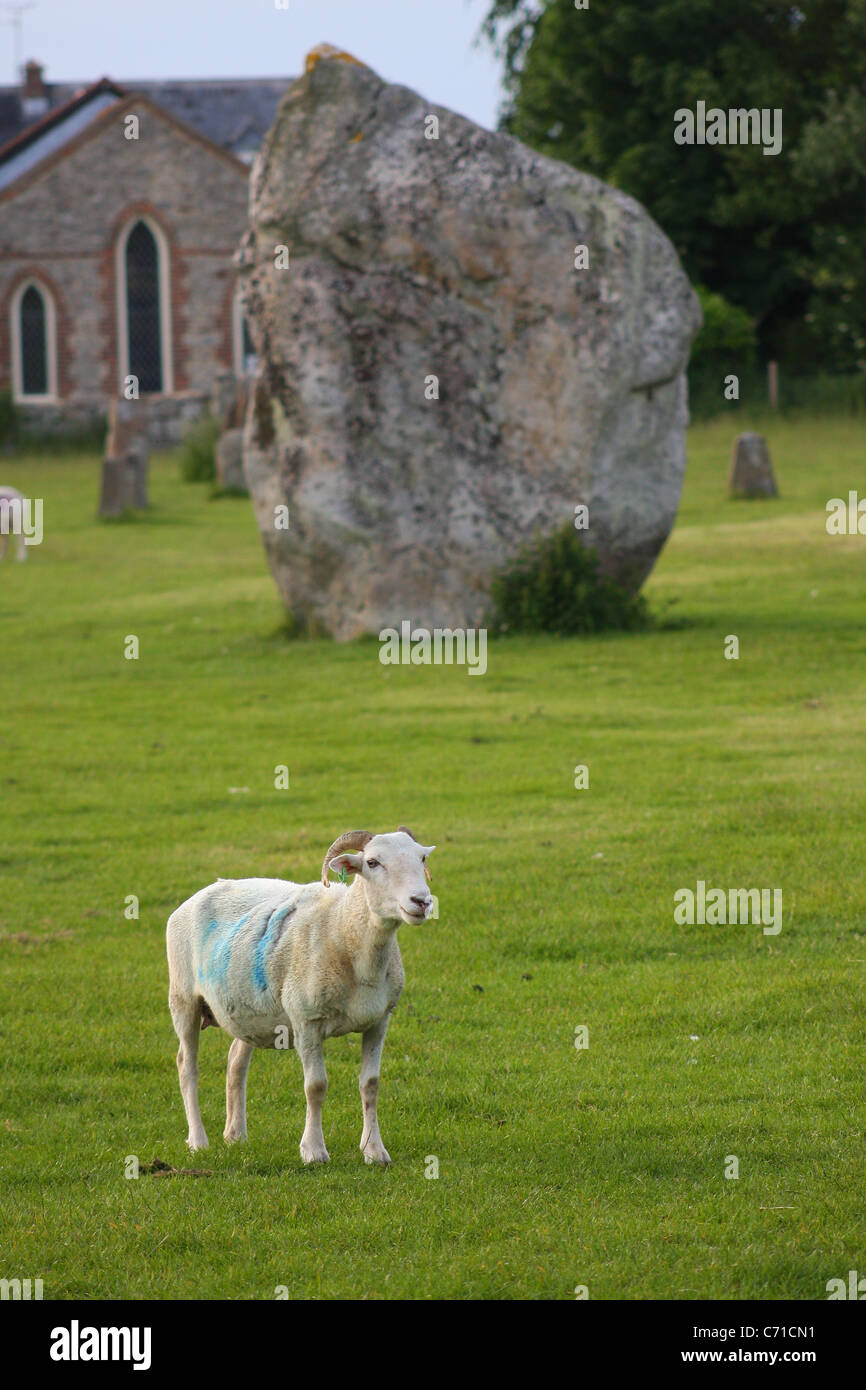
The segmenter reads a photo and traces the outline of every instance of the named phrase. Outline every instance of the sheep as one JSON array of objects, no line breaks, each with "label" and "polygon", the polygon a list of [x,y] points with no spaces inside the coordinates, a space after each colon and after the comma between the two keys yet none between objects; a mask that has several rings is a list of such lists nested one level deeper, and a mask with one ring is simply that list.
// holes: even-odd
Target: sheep
[{"label": "sheep", "polygon": [[17,533],[17,560],[22,561],[27,560],[27,548],[24,531],[23,514],[25,499],[21,493],[9,486],[0,486],[0,561],[5,557],[10,533]]},{"label": "sheep", "polygon": [[[304,1164],[329,1161],[322,1128],[322,1110],[327,1083],[322,1044],[327,1037],[362,1033],[362,1057],[359,1083],[364,1117],[360,1148],[367,1163],[391,1164],[379,1130],[377,1107],[380,1060],[390,1016],[403,990],[404,975],[396,934],[400,923],[423,923],[433,906],[426,860],[436,847],[421,845],[406,826],[392,833],[346,832],[333,841],[324,859],[320,882],[302,884],[276,879],[219,879],[184,902],[168,918],[169,1007],[180,1045],[176,1061],[189,1130],[187,1142],[192,1151],[209,1147],[198,1104],[198,1048],[201,1029],[219,1025],[233,1037],[227,1060],[225,1142],[246,1139],[246,1079],[253,1048],[294,1048],[302,1059],[307,1119],[299,1147]],[[340,870],[342,883],[329,883],[329,870]]]}]

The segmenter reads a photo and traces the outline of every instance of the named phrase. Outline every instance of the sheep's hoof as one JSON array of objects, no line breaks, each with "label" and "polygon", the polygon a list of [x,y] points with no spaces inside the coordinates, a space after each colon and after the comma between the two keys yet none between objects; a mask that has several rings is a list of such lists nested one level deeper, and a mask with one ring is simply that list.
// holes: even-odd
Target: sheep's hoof
[{"label": "sheep's hoof", "polygon": [[330,1156],[324,1144],[309,1144],[302,1141],[300,1145],[300,1156],[305,1164],[316,1163],[324,1163],[330,1161]]},{"label": "sheep's hoof", "polygon": [[247,1130],[239,1131],[230,1130],[226,1129],[223,1135],[225,1142],[230,1145],[237,1142],[244,1141],[247,1139]]},{"label": "sheep's hoof", "polygon": [[368,1164],[378,1164],[381,1166],[390,1166],[392,1163],[390,1156],[384,1146],[380,1145],[377,1147],[370,1146],[363,1151],[365,1162]]},{"label": "sheep's hoof", "polygon": [[205,1131],[202,1131],[198,1134],[191,1134],[187,1141],[188,1146],[191,1152],[207,1149],[210,1145]]}]

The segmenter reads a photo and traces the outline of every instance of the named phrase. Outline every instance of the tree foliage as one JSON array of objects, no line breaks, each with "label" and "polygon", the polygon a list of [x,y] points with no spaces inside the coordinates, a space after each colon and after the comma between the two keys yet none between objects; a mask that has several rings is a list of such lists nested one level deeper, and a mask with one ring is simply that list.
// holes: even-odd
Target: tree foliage
[{"label": "tree foliage", "polygon": [[[866,300],[861,269],[866,254],[866,0],[725,0],[590,0],[587,10],[575,9],[574,0],[492,0],[483,30],[504,56],[508,102],[501,124],[539,151],[594,174],[637,197],[671,237],[691,278],[750,313],[764,354],[801,366],[853,368],[866,360]],[[760,145],[676,145],[673,136],[675,110],[694,109],[699,100],[709,107],[782,109],[783,146],[780,154],[767,156]]]}]

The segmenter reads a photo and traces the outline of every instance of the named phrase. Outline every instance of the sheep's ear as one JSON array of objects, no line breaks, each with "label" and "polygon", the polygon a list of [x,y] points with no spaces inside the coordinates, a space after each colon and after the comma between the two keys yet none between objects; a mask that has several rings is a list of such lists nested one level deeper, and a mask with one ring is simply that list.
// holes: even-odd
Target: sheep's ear
[{"label": "sheep's ear", "polygon": [[356,853],[344,852],[334,857],[330,862],[329,870],[338,874],[344,869],[350,874],[359,873],[364,861],[363,853]]}]

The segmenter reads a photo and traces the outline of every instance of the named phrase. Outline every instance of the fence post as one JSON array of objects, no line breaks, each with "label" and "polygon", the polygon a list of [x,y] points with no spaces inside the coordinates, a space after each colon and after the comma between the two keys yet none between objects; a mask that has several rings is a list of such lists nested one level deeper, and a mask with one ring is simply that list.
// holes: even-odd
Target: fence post
[{"label": "fence post", "polygon": [[778,364],[775,360],[768,363],[768,392],[769,406],[774,411],[778,409]]}]

